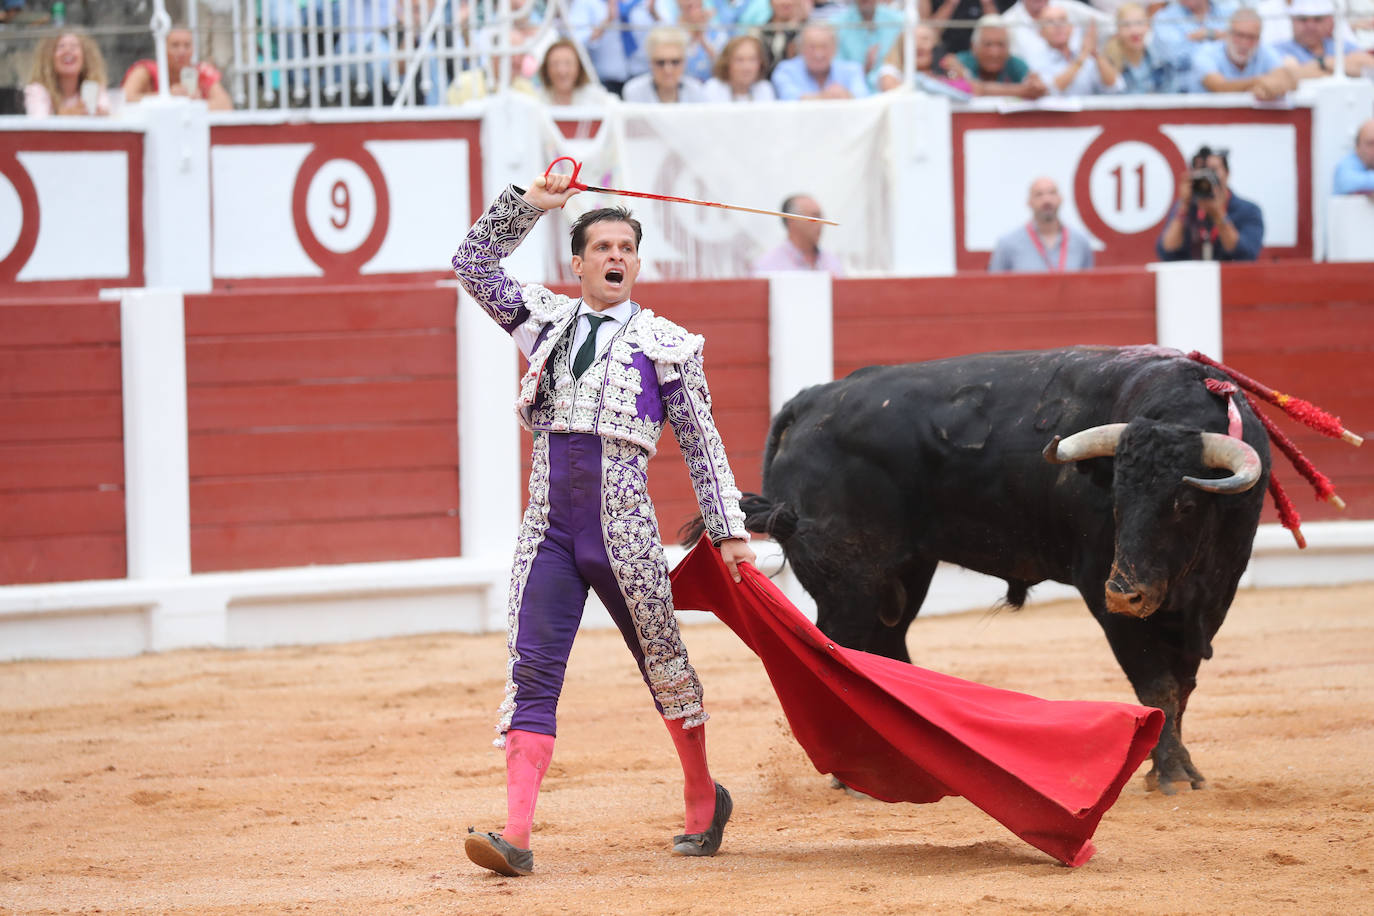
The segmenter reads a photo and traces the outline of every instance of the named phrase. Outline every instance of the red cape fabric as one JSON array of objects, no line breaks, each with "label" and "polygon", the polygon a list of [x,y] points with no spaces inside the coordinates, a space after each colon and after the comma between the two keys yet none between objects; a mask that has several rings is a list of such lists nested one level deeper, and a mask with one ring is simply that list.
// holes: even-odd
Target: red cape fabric
[{"label": "red cape fabric", "polygon": [[761,658],[794,734],[819,772],[833,774],[850,787],[884,801],[929,803],[951,794],[965,797],[1026,842],[1070,866],[1085,864],[1095,851],[1091,838],[1104,813],[1157,741],[1165,718],[1159,709],[1111,702],[1050,701],[961,679],[835,644],[801,614],[768,578],[751,566],[742,566],[743,583],[734,583],[716,549],[704,538],[672,573],[674,602],[678,609],[710,610],[725,623]]}]

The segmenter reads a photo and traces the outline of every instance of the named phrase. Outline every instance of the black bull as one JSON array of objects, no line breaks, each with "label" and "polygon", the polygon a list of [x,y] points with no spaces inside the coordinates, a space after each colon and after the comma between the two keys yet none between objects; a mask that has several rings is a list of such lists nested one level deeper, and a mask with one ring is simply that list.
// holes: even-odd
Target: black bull
[{"label": "black bull", "polygon": [[1181,740],[1181,722],[1201,660],[1212,656],[1212,639],[1221,626],[1249,558],[1269,474],[1269,445],[1260,421],[1240,397],[1244,444],[1228,437],[1227,401],[1205,388],[1204,379],[1225,376],[1174,351],[1156,347],[1094,348],[984,354],[908,365],[864,368],[841,380],[809,388],[790,400],[772,421],[764,458],[762,496],[745,496],[748,529],[774,537],[818,607],[818,627],[840,644],[908,661],[905,633],[922,605],[938,562],[946,561],[1007,581],[1007,603],[1020,608],[1030,586],[1047,579],[1067,583],[1081,592],[1141,702],[1164,710],[1167,719],[1146,784],[1172,794],[1175,783],[1205,784]]}]

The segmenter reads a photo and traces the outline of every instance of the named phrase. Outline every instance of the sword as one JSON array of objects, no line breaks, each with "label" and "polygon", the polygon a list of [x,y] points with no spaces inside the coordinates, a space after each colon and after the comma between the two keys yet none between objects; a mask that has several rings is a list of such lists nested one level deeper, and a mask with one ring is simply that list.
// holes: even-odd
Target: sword
[{"label": "sword", "polygon": [[543,187],[546,179],[560,162],[567,161],[573,165],[570,187],[578,190],[709,207],[778,217],[795,220],[838,226],[838,222],[822,218],[762,209],[642,192],[614,189],[587,185],[577,180],[582,165],[571,157],[565,156],[556,159],[550,164],[543,176],[536,178],[534,183],[538,187]]}]

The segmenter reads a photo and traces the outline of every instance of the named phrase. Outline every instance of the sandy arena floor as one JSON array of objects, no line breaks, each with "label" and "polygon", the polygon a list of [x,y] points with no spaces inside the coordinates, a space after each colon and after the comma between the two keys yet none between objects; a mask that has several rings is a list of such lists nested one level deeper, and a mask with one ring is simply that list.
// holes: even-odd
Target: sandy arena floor
[{"label": "sandy arena floor", "polygon": [[[720,624],[687,628],[686,637],[707,689],[713,770],[734,795],[737,810],[718,858],[688,861],[667,854],[667,839],[680,829],[680,775],[667,738],[618,634],[584,633],[574,649],[558,746],[535,824],[536,876],[512,881],[478,871],[460,852],[466,826],[497,829],[504,819],[503,758],[489,743],[503,681],[504,638],[443,636],[254,652],[190,651],[111,661],[0,664],[0,913],[738,914],[977,913],[1369,913],[1374,889],[1374,586],[1242,593],[1202,672],[1184,732],[1195,761],[1211,781],[1207,789],[1165,798],[1133,779],[1096,833],[1097,857],[1072,870],[1028,846],[960,798],[925,806],[884,804],[831,789],[791,739],[760,663]],[[1097,626],[1079,604],[1059,603],[1016,612],[972,613],[919,620],[910,633],[915,658],[940,671],[1054,698],[1133,700]]]}]

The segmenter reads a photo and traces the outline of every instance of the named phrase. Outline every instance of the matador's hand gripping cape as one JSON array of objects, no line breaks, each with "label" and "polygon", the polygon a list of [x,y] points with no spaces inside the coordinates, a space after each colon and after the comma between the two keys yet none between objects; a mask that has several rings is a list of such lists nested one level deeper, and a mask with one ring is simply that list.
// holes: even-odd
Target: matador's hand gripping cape
[{"label": "matador's hand gripping cape", "polygon": [[1165,719],[1161,710],[1123,703],[1049,700],[970,682],[884,657],[840,647],[809,622],[761,572],[742,564],[743,583],[733,582],[718,552],[705,537],[671,574],[676,608],[711,610],[761,658],[794,734],[819,772],[833,774],[847,785],[882,801],[928,803],[949,795],[963,796],[1028,843],[1072,867],[1085,863],[1096,852],[1090,839],[1105,812],[1157,742]]}]

